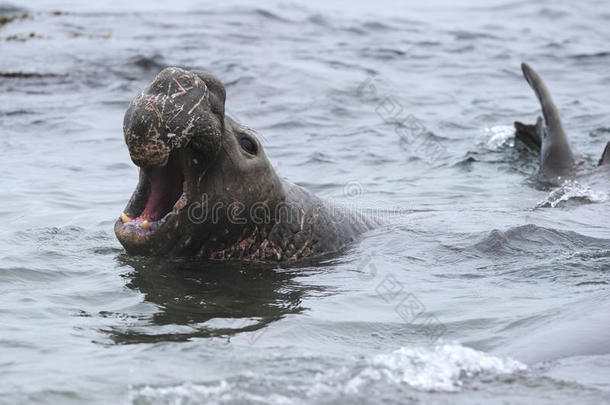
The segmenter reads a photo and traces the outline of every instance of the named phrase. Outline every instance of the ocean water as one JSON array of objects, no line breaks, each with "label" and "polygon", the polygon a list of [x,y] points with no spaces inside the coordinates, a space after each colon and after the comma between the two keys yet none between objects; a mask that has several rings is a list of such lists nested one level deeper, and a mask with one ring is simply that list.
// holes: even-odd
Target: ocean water
[{"label": "ocean water", "polygon": [[[533,123],[541,109],[521,74],[520,61],[528,61],[545,79],[558,106],[571,143],[582,156],[581,172],[591,172],[610,137],[610,7],[605,1],[482,1],[374,2],[272,1],[255,5],[247,1],[205,2],[58,2],[31,0],[0,4],[0,14],[10,18],[0,29],[0,403],[237,404],[449,404],[610,403],[610,178],[604,172],[572,179],[559,187],[540,181],[537,156],[514,139],[513,120]],[[372,212],[387,223],[332,257],[284,265],[206,262],[188,259],[163,260],[128,256],[113,235],[113,225],[137,183],[137,168],[131,163],[122,135],[122,117],[130,100],[165,66],[205,69],[220,77],[227,87],[227,113],[257,132],[270,159],[279,174],[335,203]]]}]

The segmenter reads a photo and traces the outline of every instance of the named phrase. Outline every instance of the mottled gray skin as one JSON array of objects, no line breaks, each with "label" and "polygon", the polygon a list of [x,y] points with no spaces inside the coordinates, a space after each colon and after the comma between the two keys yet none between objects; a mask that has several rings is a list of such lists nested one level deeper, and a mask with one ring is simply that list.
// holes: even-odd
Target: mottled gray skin
[{"label": "mottled gray skin", "polygon": [[[164,69],[142,93],[134,99],[125,114],[124,127],[125,139],[133,162],[140,167],[140,182],[124,212],[131,218],[138,218],[147,200],[152,172],[177,166],[184,177],[183,197],[167,215],[151,224],[150,229],[141,229],[138,219],[124,224],[119,218],[115,225],[115,233],[126,250],[131,254],[158,256],[194,256],[212,259],[237,259],[259,261],[286,261],[336,252],[363,233],[376,225],[373,221],[323,201],[307,190],[281,179],[270,164],[260,143],[252,131],[237,123],[224,113],[225,89],[218,79],[206,72],[190,71],[172,67]],[[255,149],[255,153],[244,148],[244,144]],[[176,182],[183,180],[177,175]]]},{"label": "mottled gray skin", "polygon": [[[516,136],[529,146],[540,150],[540,171],[542,175],[550,179],[570,177],[576,173],[576,159],[563,128],[558,111],[544,82],[537,72],[526,63],[522,63],[521,67],[526,80],[534,91],[541,105],[544,120],[539,116],[535,125],[527,125],[515,121]],[[606,165],[610,164],[610,142],[608,142],[599,162],[603,172],[602,176],[606,175]]]}]

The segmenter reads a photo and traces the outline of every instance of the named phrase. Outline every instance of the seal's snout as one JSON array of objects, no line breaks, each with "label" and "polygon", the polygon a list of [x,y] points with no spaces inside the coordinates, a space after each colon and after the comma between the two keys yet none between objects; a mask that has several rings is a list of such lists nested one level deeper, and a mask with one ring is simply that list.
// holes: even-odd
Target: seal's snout
[{"label": "seal's snout", "polygon": [[133,162],[140,167],[153,166],[162,166],[167,163],[172,150],[185,147],[192,142],[194,146],[205,145],[208,149],[218,146],[224,118],[224,87],[221,105],[219,109],[220,99],[206,84],[206,77],[197,73],[174,67],[170,67],[161,71],[147,88],[133,100],[126,112],[123,127],[126,142]]},{"label": "seal's snout", "polygon": [[225,131],[225,119],[224,112],[225,90],[221,82],[209,73],[170,67],[161,71],[150,84],[130,104],[125,114],[123,126],[125,140],[132,160],[140,169],[139,181],[133,194],[124,211],[115,223],[115,232],[120,242],[129,252],[137,254],[158,255],[173,249],[174,244],[178,244],[176,249],[181,250],[192,242],[191,236],[183,236],[184,228],[190,227],[188,206],[193,202],[201,180],[201,176],[215,160],[221,145],[222,135]]}]

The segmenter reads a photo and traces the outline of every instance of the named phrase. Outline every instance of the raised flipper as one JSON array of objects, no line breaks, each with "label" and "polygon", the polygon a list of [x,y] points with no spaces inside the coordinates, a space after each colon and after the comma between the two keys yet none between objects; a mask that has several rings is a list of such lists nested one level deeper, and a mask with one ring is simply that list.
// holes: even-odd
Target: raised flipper
[{"label": "raised flipper", "polygon": [[570,173],[574,169],[575,159],[562,126],[558,111],[542,78],[526,63],[522,63],[521,67],[525,78],[536,94],[540,102],[544,118],[544,124],[539,117],[536,125],[525,125],[515,121],[516,134],[518,138],[531,146],[536,146],[540,148],[540,155],[541,163],[540,170],[542,174],[549,177],[564,176]]},{"label": "raised flipper", "polygon": [[541,147],[541,141],[537,127],[538,126],[542,125],[542,119],[543,118],[539,117],[536,125],[530,125],[524,124],[518,121],[515,121],[514,124],[516,131],[515,136],[525,144],[531,148],[539,151]]},{"label": "raised flipper", "polygon": [[606,146],[598,164],[599,166],[604,165],[610,165],[610,140],[606,145]]}]

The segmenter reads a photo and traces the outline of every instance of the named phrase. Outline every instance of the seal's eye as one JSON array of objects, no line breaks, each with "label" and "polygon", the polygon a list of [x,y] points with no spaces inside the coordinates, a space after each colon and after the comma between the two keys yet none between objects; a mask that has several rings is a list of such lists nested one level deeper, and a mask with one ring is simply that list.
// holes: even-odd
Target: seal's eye
[{"label": "seal's eye", "polygon": [[254,155],[257,153],[257,145],[255,141],[249,136],[245,134],[238,134],[237,136],[241,147],[247,152]]}]

